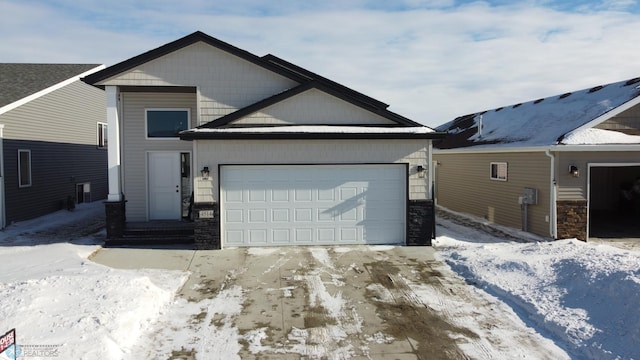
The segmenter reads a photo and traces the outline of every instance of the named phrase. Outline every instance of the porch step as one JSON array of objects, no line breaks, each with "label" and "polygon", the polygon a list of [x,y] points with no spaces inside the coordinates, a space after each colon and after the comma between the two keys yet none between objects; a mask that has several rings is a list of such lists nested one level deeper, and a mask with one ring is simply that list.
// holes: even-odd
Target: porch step
[{"label": "porch step", "polygon": [[175,222],[171,223],[163,222],[150,222],[146,223],[136,223],[128,224],[124,231],[122,238],[116,239],[108,239],[105,243],[106,246],[137,246],[164,245],[185,245],[194,244],[194,234],[193,223]]}]

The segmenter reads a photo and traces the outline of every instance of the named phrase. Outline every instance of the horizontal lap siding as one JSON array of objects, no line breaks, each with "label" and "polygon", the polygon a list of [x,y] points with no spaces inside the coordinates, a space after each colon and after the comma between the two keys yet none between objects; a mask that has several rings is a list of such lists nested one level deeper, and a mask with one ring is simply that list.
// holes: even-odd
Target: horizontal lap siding
[{"label": "horizontal lap siding", "polygon": [[219,140],[213,141],[197,140],[197,159],[196,170],[208,165],[212,172],[210,179],[206,180],[198,179],[197,184],[196,202],[218,201],[218,178],[216,172],[219,164],[321,164],[344,163],[409,163],[409,199],[430,199],[427,181],[429,177],[425,172],[425,178],[420,178],[415,172],[415,166],[420,165],[427,167],[429,140],[314,140],[310,141],[298,140]]},{"label": "horizontal lap siding", "polygon": [[[619,164],[632,163],[640,163],[640,151],[619,151],[615,152],[560,152],[557,156],[557,160],[558,200],[587,200],[588,164],[603,163]],[[576,165],[580,172],[580,177],[574,177],[569,174],[569,165]],[[629,179],[630,182],[635,179]]]},{"label": "horizontal lap siding", "polygon": [[196,121],[196,95],[192,93],[137,93],[123,92],[122,99],[124,104],[122,117],[123,159],[124,194],[127,201],[127,221],[147,221],[147,151],[178,151],[191,152],[193,143],[177,139],[163,140],[156,139],[146,140],[145,109],[154,108],[190,108],[191,124],[192,128]]},{"label": "horizontal lap siding", "polygon": [[[550,159],[543,153],[496,153],[486,154],[469,153],[465,154],[434,154],[434,160],[438,162],[436,173],[436,198],[439,205],[455,211],[466,213],[485,218],[491,222],[520,229],[522,225],[522,209],[518,199],[523,193],[525,187],[530,187],[538,190],[538,205],[529,205],[529,231],[544,236],[549,236],[550,232],[547,218],[550,214],[550,192],[549,188],[550,176]],[[490,162],[506,162],[508,166],[507,181],[490,180]]]},{"label": "horizontal lap siding", "polygon": [[[107,192],[107,150],[97,148],[97,122],[106,122],[106,103],[104,91],[78,81],[34,100],[0,116],[0,123],[5,125],[3,146],[5,174],[4,173],[7,223],[28,219],[46,214],[60,209],[68,196],[75,196],[75,184],[91,182],[91,201],[105,199]],[[17,164],[18,149],[31,150],[32,168],[32,187],[19,188]]]}]

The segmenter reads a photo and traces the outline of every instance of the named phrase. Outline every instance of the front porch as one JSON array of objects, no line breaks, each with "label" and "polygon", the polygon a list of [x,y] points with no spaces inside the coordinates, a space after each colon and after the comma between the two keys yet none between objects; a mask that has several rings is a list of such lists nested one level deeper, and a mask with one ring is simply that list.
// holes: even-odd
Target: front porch
[{"label": "front porch", "polygon": [[187,221],[157,220],[156,221],[140,222],[126,222],[121,237],[107,238],[104,246],[130,246],[185,245],[194,246],[194,223]]}]

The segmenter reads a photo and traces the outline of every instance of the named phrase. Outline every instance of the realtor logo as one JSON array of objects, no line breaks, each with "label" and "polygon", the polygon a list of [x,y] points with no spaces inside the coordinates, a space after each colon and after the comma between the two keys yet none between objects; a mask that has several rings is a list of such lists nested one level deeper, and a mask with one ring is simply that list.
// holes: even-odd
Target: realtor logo
[{"label": "realtor logo", "polygon": [[4,353],[8,348],[7,355],[12,357],[15,360],[17,356],[16,342],[15,328],[6,333],[0,337],[0,354]]}]

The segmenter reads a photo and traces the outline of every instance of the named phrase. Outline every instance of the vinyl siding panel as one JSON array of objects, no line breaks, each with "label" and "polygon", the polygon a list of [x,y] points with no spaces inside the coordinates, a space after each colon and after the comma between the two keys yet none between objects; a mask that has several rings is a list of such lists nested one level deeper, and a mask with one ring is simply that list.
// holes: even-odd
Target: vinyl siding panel
[{"label": "vinyl siding panel", "polygon": [[270,96],[281,92],[297,85],[294,81],[265,69],[252,63],[204,43],[199,42],[143,64],[136,68],[99,83],[103,85],[139,86],[197,86],[200,96],[200,125],[211,121]]},{"label": "vinyl siding panel", "polygon": [[[518,199],[523,193],[525,187],[534,188],[538,190],[538,205],[529,205],[529,231],[542,236],[550,236],[550,227],[547,218],[550,214],[550,160],[545,154],[541,153],[502,153],[480,154],[476,153],[460,154],[433,154],[433,160],[437,161],[436,176],[436,198],[437,204],[452,210],[485,218],[491,222],[520,229],[522,228],[523,212]],[[506,162],[508,167],[507,181],[490,180],[490,166],[491,162]]]},{"label": "vinyl siding panel", "polygon": [[208,165],[212,172],[209,180],[196,179],[196,202],[205,202],[218,201],[218,186],[217,167],[221,164],[308,164],[359,163],[409,163],[409,199],[430,199],[427,182],[429,177],[425,172],[425,178],[420,178],[415,170],[415,166],[420,165],[427,167],[429,140],[316,140],[311,141],[297,140],[285,140],[281,141],[265,140],[220,140],[214,141],[196,140],[197,156],[196,170]]},{"label": "vinyl siding panel", "polygon": [[174,139],[146,139],[145,114],[145,109],[174,108],[190,108],[191,128],[196,124],[196,95],[191,93],[151,93],[123,92],[122,97],[123,106],[122,113],[122,150],[123,163],[122,167],[123,185],[123,190],[127,203],[127,221],[147,221],[147,155],[149,151],[172,151],[191,152],[193,143]]},{"label": "vinyl siding panel", "polygon": [[389,125],[394,123],[390,120],[365,110],[338,98],[316,89],[312,89],[303,93],[271,106],[261,111],[234,122],[234,124],[251,125],[259,125],[263,124],[278,125],[296,124],[301,125],[326,124],[375,125]]},{"label": "vinyl siding panel", "polygon": [[594,127],[596,128],[610,130],[616,130],[620,131],[629,130],[640,130],[640,106],[635,106],[611,118]]},{"label": "vinyl siding panel", "polygon": [[[587,200],[588,164],[603,163],[621,164],[630,163],[636,164],[640,162],[640,152],[629,151],[607,152],[560,152],[557,156],[557,164],[558,200]],[[580,170],[580,176],[576,178],[569,174],[569,165],[576,165]],[[633,179],[628,180],[633,181]]]},{"label": "vinyl siding panel", "polygon": [[[0,124],[5,124],[3,146],[6,218],[7,224],[40,216],[60,209],[65,203],[67,196],[75,196],[75,185],[79,183],[91,183],[91,201],[105,199],[107,192],[107,150],[97,148],[97,122],[106,122],[105,101],[104,91],[77,81],[0,115]],[[32,168],[32,187],[18,187],[18,149],[31,150]]]}]

